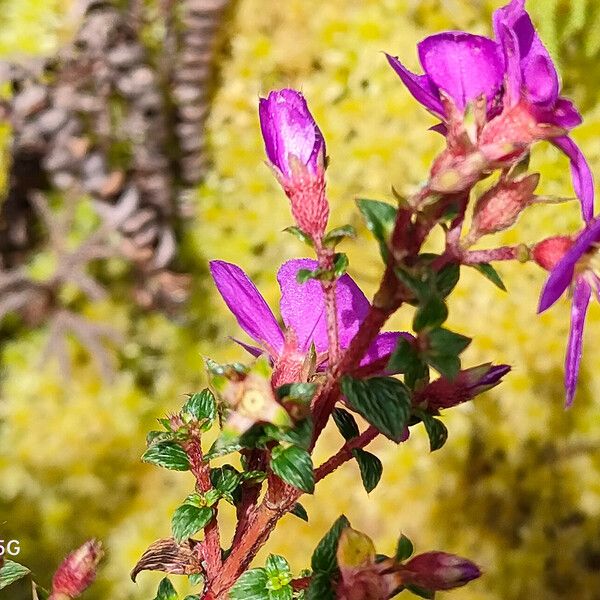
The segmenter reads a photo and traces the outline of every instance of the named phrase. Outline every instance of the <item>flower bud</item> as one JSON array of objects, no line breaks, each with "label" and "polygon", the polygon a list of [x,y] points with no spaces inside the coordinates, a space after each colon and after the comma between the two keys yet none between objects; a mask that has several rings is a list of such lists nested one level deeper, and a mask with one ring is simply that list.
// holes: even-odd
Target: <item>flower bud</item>
[{"label": "flower bud", "polygon": [[78,597],[89,587],[95,578],[98,564],[101,559],[103,554],[100,542],[94,540],[90,540],[67,556],[54,575],[52,583],[52,592],[49,600],[70,600]]},{"label": "flower bud", "polygon": [[540,266],[548,271],[552,270],[555,266],[573,245],[574,241],[570,236],[556,236],[543,240],[535,245],[532,251],[533,260]]},{"label": "flower bud", "polygon": [[452,407],[470,400],[482,393],[498,385],[502,379],[512,368],[508,365],[494,365],[488,363],[463,370],[452,380],[442,377],[430,383],[421,390],[415,393],[413,401],[416,406],[424,408],[429,411],[433,412]]},{"label": "flower bud", "polygon": [[302,94],[292,88],[271,92],[267,98],[260,98],[259,111],[260,123],[266,151],[270,163],[290,200],[293,215],[300,229],[315,238],[320,238],[326,229],[329,213],[329,208],[325,193],[325,143],[322,134],[310,112]]},{"label": "flower bud", "polygon": [[520,214],[534,200],[534,193],[539,181],[539,174],[535,173],[514,180],[504,179],[481,196],[475,207],[472,226],[469,238],[473,241],[484,235],[495,233],[506,229],[514,224]]},{"label": "flower bud", "polygon": [[431,591],[446,590],[462,586],[481,575],[481,571],[473,562],[458,556],[442,552],[433,551],[418,555],[402,566],[400,573],[404,584],[414,585]]}]

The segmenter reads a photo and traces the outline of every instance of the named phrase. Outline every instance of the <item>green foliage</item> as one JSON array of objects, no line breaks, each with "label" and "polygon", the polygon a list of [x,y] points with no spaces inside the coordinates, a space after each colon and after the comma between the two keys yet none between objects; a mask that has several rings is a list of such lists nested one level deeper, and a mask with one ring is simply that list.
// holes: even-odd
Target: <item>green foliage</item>
[{"label": "green foliage", "polygon": [[384,202],[364,199],[358,199],[357,204],[367,226],[379,244],[381,256],[386,263],[388,255],[388,243],[395,223],[397,212],[396,208]]},{"label": "green foliage", "polygon": [[290,446],[286,448],[278,446],[273,449],[270,465],[274,473],[287,483],[306,493],[312,494],[314,491],[315,483],[312,459],[308,451],[297,446]]},{"label": "green foliage", "polygon": [[362,449],[357,448],[352,450],[352,454],[357,461],[359,467],[363,485],[368,494],[369,493],[374,490],[380,481],[383,471],[383,465],[378,457]]},{"label": "green foliage", "polygon": [[497,287],[503,291],[507,291],[507,290],[501,278],[495,269],[490,264],[486,263],[479,263],[471,266],[481,273],[484,277],[490,281]]},{"label": "green foliage", "polygon": [[178,595],[173,585],[168,578],[164,578],[160,583],[157,592],[157,594],[154,600],[178,600]]},{"label": "green foliage", "polygon": [[179,471],[184,471],[189,470],[190,466],[188,457],[185,451],[176,443],[167,441],[153,444],[142,456],[142,461],[172,470]]},{"label": "green foliage", "polygon": [[332,414],[335,423],[339,431],[346,441],[358,436],[360,432],[355,419],[349,412],[336,406]]},{"label": "green foliage", "polygon": [[351,407],[364,417],[369,423],[390,439],[397,442],[401,441],[410,416],[411,406],[411,399],[409,390],[398,380],[388,377],[375,377],[363,380],[355,379],[349,376],[345,376],[342,380],[342,391]]},{"label": "green foliage", "polygon": [[398,541],[398,542],[395,554],[395,558],[399,563],[407,559],[412,555],[414,550],[413,545],[410,539],[406,535],[402,534]]},{"label": "green foliage", "polygon": [[292,578],[289,565],[283,557],[276,555],[268,555],[264,568],[258,568],[247,571],[241,576],[230,592],[230,600],[291,600],[294,593],[290,584]]},{"label": "green foliage", "polygon": [[174,539],[179,543],[190,537],[209,523],[213,516],[213,509],[209,507],[198,507],[188,504],[184,504],[177,509],[174,514],[172,520],[172,531]]},{"label": "green foliage", "polygon": [[29,574],[29,569],[20,564],[10,560],[5,560],[4,564],[0,568],[0,590],[8,586]]},{"label": "green foliage", "polygon": [[188,400],[183,406],[182,411],[183,415],[188,415],[196,421],[201,422],[201,427],[203,431],[209,430],[217,415],[217,406],[215,398],[210,390],[204,389],[202,392],[191,395]]}]

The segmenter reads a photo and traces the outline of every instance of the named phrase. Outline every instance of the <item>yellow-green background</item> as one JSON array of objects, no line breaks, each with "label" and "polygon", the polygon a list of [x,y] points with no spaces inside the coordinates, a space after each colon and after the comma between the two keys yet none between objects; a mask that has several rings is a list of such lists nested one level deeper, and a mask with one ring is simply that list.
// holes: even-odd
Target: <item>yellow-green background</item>
[{"label": "yellow-green background", "polygon": [[[149,542],[169,534],[169,514],[190,491],[190,477],[140,464],[146,432],[163,412],[176,410],[187,392],[197,390],[203,382],[202,356],[243,359],[243,354],[226,339],[239,331],[206,277],[206,259],[219,258],[241,264],[276,308],[275,267],[285,258],[304,255],[304,247],[280,231],[291,223],[286,200],[266,168],[256,113],[257,98],[273,87],[293,86],[302,89],[325,135],[331,162],[327,176],[335,226],[349,221],[361,229],[360,240],[346,245],[352,273],[368,293],[374,290],[380,270],[376,249],[357,219],[353,199],[360,196],[391,200],[391,186],[408,193],[422,181],[443,139],[426,129],[435,122],[410,96],[387,65],[382,50],[397,54],[411,67],[417,68],[415,42],[440,29],[464,29],[489,35],[491,11],[502,4],[496,0],[239,0],[228,30],[230,44],[221,61],[222,84],[215,97],[208,130],[215,165],[196,195],[195,216],[187,223],[184,256],[194,270],[194,296],[186,314],[173,321],[159,315],[139,315],[125,300],[85,306],[88,317],[111,322],[126,335],[125,360],[111,385],[102,383],[94,363],[73,344],[73,375],[66,382],[52,362],[40,368],[39,360],[48,334],[43,328],[4,342],[2,349],[0,416],[0,538],[22,540],[21,561],[32,567],[43,584],[64,553],[91,536],[103,539],[108,552],[97,585],[85,596],[91,600],[152,599],[158,577],[144,572],[134,586],[127,574]],[[286,516],[267,549],[286,555],[296,570],[306,567],[316,540],[341,512],[376,541],[379,552],[391,552],[401,530],[414,539],[417,550],[442,549],[471,557],[482,565],[486,575],[478,582],[447,595],[458,600],[600,599],[600,412],[598,406],[600,350],[596,343],[600,314],[594,302],[588,320],[579,390],[573,410],[563,412],[563,357],[569,319],[569,303],[562,301],[544,316],[536,316],[536,302],[545,275],[533,265],[498,267],[510,291],[506,295],[472,272],[465,272],[451,305],[451,327],[476,339],[464,357],[466,366],[492,360],[514,365],[505,384],[445,417],[451,438],[442,450],[430,456],[424,434],[418,429],[401,448],[382,441],[373,445],[385,463],[382,483],[369,497],[363,490],[355,463],[346,465],[306,500],[310,523]],[[600,108],[598,101],[600,31],[595,0],[530,0],[529,9],[562,70],[565,91],[585,113],[585,122],[574,134],[597,174],[600,162]],[[76,25],[67,3],[42,0],[4,0],[0,6],[0,54],[13,58],[32,53],[53,53]],[[551,233],[576,231],[580,222],[575,204],[533,208],[514,230],[491,242],[531,242]],[[542,144],[534,153],[533,167],[541,172],[543,193],[572,196],[567,161],[552,148]],[[319,461],[341,443],[332,431],[317,450]],[[404,310],[392,325],[410,322],[410,310]],[[18,599],[7,587],[0,598]]]}]

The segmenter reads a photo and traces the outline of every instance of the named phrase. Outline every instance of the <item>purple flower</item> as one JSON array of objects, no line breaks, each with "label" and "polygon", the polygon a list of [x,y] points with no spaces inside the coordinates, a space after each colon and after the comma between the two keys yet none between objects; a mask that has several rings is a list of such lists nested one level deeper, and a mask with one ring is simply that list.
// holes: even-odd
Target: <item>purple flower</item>
[{"label": "purple flower", "polygon": [[[564,254],[551,270],[541,294],[538,312],[543,312],[555,303],[567,288],[572,287],[571,325],[567,347],[565,369],[566,407],[572,404],[577,384],[582,351],[584,322],[593,289],[598,296],[600,289],[600,280],[598,276],[600,272],[599,254],[597,245],[600,241],[600,219],[596,218],[589,223],[570,245],[565,245],[563,237],[555,238],[557,242],[564,250]],[[545,246],[552,240],[545,240]]]},{"label": "purple flower", "polygon": [[403,579],[407,583],[429,590],[447,590],[462,586],[471,581],[481,576],[481,570],[472,562],[459,556],[442,552],[433,551],[417,555],[399,569]]},{"label": "purple flower", "polygon": [[325,156],[325,142],[322,134],[309,110],[305,99],[301,93],[292,89],[284,89],[276,91],[272,91],[267,98],[260,98],[259,109],[260,123],[266,151],[269,160],[282,174],[285,179],[292,179],[294,172],[294,160],[305,166],[311,174],[316,175],[323,167]]},{"label": "purple flower", "polygon": [[[397,58],[387,55],[389,62],[413,96],[430,111],[446,122],[452,116],[446,112],[441,94],[442,90],[462,112],[468,104],[483,95],[487,100],[488,139],[528,144],[540,138],[544,131],[536,126],[540,124],[547,126],[545,136],[570,159],[574,189],[581,201],[584,218],[589,221],[593,214],[594,187],[590,169],[582,153],[573,141],[566,135],[556,135],[557,131],[572,129],[582,122],[581,116],[570,101],[559,95],[560,85],[558,74],[551,58],[538,35],[524,6],[526,0],[514,0],[494,13],[493,21],[496,40],[461,32],[447,32],[428,37],[418,45],[419,58],[424,71],[423,75],[414,74],[405,68]],[[435,129],[444,133],[448,130],[442,124]]]},{"label": "purple flower", "polygon": [[[310,280],[303,284],[296,282],[296,275],[300,269],[314,269],[318,266],[316,261],[309,259],[295,259],[284,263],[279,270],[277,277],[281,290],[280,310],[284,328],[280,326],[265,300],[250,279],[238,266],[222,261],[211,261],[210,270],[214,281],[222,297],[242,328],[260,347],[255,347],[242,343],[243,347],[255,356],[265,352],[269,355],[277,368],[278,362],[289,357],[291,350],[295,352],[297,361],[301,363],[313,344],[317,353],[318,366],[323,366],[327,360],[328,342],[324,297],[320,281]],[[336,283],[339,338],[340,348],[347,348],[369,311],[370,303],[350,276],[344,274]],[[396,332],[386,332],[379,335],[366,354],[361,364],[367,365],[391,356],[401,335],[409,335]],[[294,347],[290,348],[290,339]]]}]

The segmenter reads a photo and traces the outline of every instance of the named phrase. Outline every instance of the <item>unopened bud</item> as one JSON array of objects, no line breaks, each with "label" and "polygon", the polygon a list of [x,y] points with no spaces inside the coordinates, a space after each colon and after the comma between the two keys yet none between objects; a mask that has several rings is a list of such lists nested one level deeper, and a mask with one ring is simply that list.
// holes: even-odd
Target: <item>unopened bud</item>
[{"label": "unopened bud", "polygon": [[555,265],[559,262],[569,249],[573,246],[574,240],[568,236],[558,236],[544,239],[533,247],[532,256],[535,262],[544,269],[549,271],[553,269]]},{"label": "unopened bud", "polygon": [[534,198],[534,192],[539,182],[540,175],[535,173],[514,180],[504,179],[481,196],[475,207],[472,226],[469,239],[477,239],[484,235],[495,233],[506,229],[514,224],[522,211],[531,204]]},{"label": "unopened bud", "polygon": [[470,581],[480,577],[481,571],[473,562],[458,556],[442,552],[429,552],[416,556],[403,566],[400,571],[403,583],[412,585],[433,591],[450,589],[462,586]]},{"label": "unopened bud", "polygon": [[442,377],[430,383],[421,390],[415,392],[413,401],[415,405],[431,412],[452,407],[470,400],[482,393],[498,385],[502,379],[512,368],[508,365],[494,365],[487,363],[482,365],[463,370],[452,380]]},{"label": "unopened bud", "polygon": [[88,588],[95,579],[97,567],[103,555],[101,543],[95,540],[90,540],[67,556],[54,575],[52,583],[52,592],[48,600],[70,600],[78,597]]},{"label": "unopened bud", "polygon": [[444,194],[458,193],[469,189],[481,179],[482,175],[489,166],[486,157],[480,152],[476,151],[465,155],[457,156],[448,153],[444,153],[437,159],[432,168],[430,180],[428,186],[430,190]]}]

